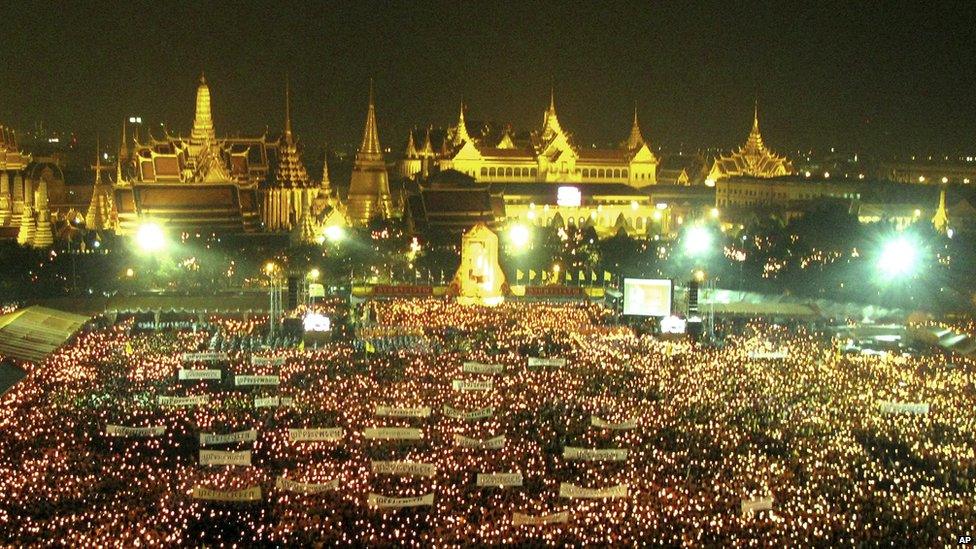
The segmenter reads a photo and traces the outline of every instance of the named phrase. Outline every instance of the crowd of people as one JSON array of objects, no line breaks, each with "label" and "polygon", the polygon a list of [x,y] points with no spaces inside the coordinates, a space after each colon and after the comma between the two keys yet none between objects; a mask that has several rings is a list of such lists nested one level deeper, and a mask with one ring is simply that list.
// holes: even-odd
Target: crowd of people
[{"label": "crowd of people", "polygon": [[[643,544],[731,546],[945,545],[972,531],[976,458],[976,364],[932,350],[919,355],[842,355],[830,337],[795,327],[755,324],[728,335],[722,348],[640,335],[616,324],[612,311],[595,304],[505,304],[492,308],[467,307],[434,298],[375,302],[375,319],[357,333],[368,341],[393,339],[394,345],[366,345],[351,333],[317,348],[231,349],[224,358],[182,354],[209,349],[213,333],[189,328],[141,333],[128,322],[85,333],[38,365],[24,365],[30,373],[0,400],[0,545],[66,544],[71,546],[353,544],[412,546],[531,544]],[[250,451],[250,466],[200,465],[200,450]],[[433,474],[388,474],[374,464],[389,461],[433,465]],[[288,429],[341,428],[339,439],[296,442]],[[218,321],[223,337],[252,337],[261,321]],[[199,435],[253,431],[256,439],[202,447]],[[477,486],[478,473],[519,473],[521,486]],[[201,488],[225,494],[256,487],[261,494],[241,502],[200,499]],[[365,436],[370,428],[419,429],[420,439],[392,440]],[[626,451],[623,459],[572,459],[569,449]],[[220,380],[179,380],[180,369],[220,369]],[[109,436],[109,426],[166,429],[147,436]],[[238,385],[232,380],[238,375],[277,376],[278,385]],[[421,499],[415,507],[379,507],[374,496]],[[159,397],[210,397],[189,406],[167,406]],[[925,413],[894,410],[885,404],[928,404]],[[743,501],[766,501],[768,510],[743,512]],[[502,443],[466,448],[458,440],[498,440]]]}]

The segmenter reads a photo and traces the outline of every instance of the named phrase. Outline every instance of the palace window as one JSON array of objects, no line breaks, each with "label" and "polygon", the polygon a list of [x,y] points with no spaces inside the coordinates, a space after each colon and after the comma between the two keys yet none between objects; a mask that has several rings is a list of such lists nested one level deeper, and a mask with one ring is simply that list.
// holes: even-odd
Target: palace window
[{"label": "palace window", "polygon": [[484,167],[482,167],[480,171],[482,177],[484,177],[488,175],[488,169]]},{"label": "palace window", "polygon": [[489,176],[492,177],[496,177],[496,168],[492,167],[489,171]]},{"label": "palace window", "polygon": [[598,177],[601,178],[605,178],[605,170],[603,169],[599,169],[598,172]]},{"label": "palace window", "polygon": [[628,176],[628,171],[627,169],[623,169],[622,172],[622,177],[627,178]]},{"label": "palace window", "polygon": [[505,173],[506,177],[509,177],[513,176],[513,169],[511,168],[506,168]]},{"label": "palace window", "polygon": [[531,177],[536,177],[537,175],[537,168],[531,168]]}]

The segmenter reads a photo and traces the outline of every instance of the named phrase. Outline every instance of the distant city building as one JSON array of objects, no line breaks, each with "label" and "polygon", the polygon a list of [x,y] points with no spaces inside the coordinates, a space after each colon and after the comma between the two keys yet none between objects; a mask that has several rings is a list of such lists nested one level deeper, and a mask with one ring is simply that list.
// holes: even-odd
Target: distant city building
[{"label": "distant city building", "polygon": [[891,161],[878,163],[878,175],[883,179],[901,183],[924,184],[967,184],[976,183],[976,161],[959,161],[955,162],[945,161],[904,161],[898,162]]},{"label": "distant city building", "polygon": [[721,155],[715,159],[709,172],[708,179],[715,181],[731,177],[745,176],[749,177],[768,178],[791,175],[795,173],[792,163],[784,156],[777,155],[770,150],[766,148],[759,130],[758,107],[755,108],[752,128],[745,144],[729,155]]}]

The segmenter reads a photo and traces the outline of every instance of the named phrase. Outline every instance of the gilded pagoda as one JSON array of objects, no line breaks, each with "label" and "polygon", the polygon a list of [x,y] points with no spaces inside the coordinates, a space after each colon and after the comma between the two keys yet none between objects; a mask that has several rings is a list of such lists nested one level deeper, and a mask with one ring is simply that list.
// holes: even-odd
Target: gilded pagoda
[{"label": "gilded pagoda", "polygon": [[767,148],[764,143],[759,128],[757,104],[754,111],[754,118],[752,128],[745,144],[727,156],[720,156],[715,159],[708,175],[708,179],[715,181],[729,177],[742,176],[764,178],[771,178],[795,174],[792,162],[784,156],[779,156]]},{"label": "gilded pagoda", "polygon": [[350,223],[357,226],[365,226],[373,217],[386,218],[393,216],[393,206],[386,165],[380,145],[376,120],[373,90],[371,83],[367,117],[361,144],[357,152],[350,182],[347,204],[347,211]]}]

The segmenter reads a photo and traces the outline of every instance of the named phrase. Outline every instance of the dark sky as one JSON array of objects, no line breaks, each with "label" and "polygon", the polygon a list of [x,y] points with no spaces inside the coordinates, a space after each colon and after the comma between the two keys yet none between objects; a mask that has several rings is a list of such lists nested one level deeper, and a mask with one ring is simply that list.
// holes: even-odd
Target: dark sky
[{"label": "dark sky", "polygon": [[635,99],[647,138],[670,150],[737,146],[749,130],[753,97],[758,94],[766,142],[782,152],[833,147],[870,152],[973,152],[976,147],[976,4],[882,3],[627,2],[471,2],[227,3],[159,1],[151,3],[123,2],[13,3],[5,7],[0,57],[0,123],[24,129],[42,120],[47,126],[76,132],[85,141],[97,132],[115,142],[121,117],[132,113],[185,133],[191,123],[197,77],[205,69],[212,90],[218,135],[281,128],[284,76],[291,73],[295,130],[310,144],[358,142],[363,122],[369,77],[375,77],[380,136],[385,146],[402,147],[409,126],[452,122],[462,96],[469,106],[468,118],[510,122],[519,130],[538,127],[553,83],[561,122],[583,143],[625,139]]}]

